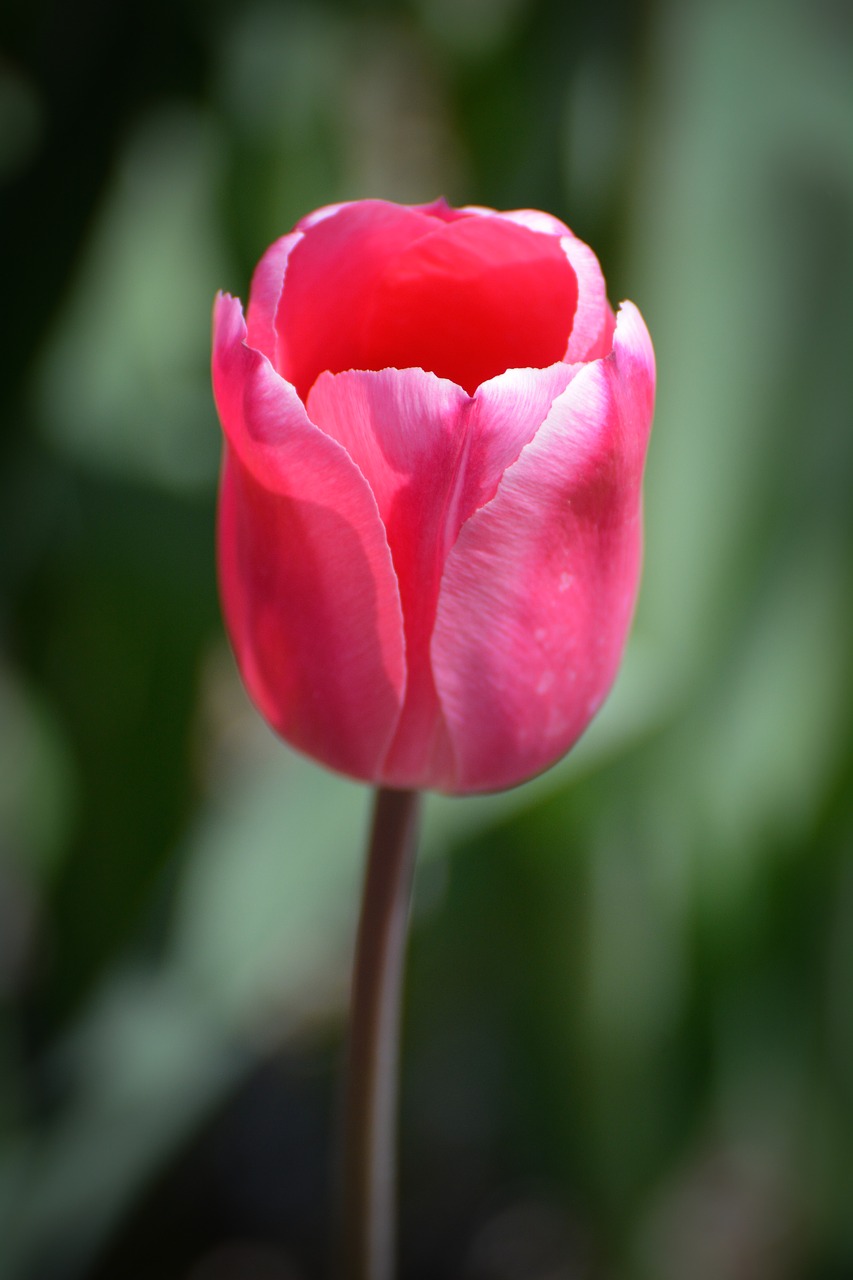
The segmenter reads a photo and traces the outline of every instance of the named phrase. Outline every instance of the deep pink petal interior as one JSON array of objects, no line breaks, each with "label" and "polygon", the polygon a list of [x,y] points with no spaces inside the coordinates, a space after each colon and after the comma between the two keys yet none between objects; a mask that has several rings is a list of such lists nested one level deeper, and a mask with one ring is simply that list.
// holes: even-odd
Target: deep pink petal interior
[{"label": "deep pink petal interior", "polygon": [[447,224],[414,244],[388,266],[374,293],[368,319],[366,338],[371,368],[419,366],[451,380],[472,394],[481,383],[512,368],[545,367],[559,361],[565,352],[577,299],[575,277],[557,241],[494,217],[473,217]]},{"label": "deep pink petal interior", "polygon": [[277,335],[277,368],[296,388],[303,401],[321,372],[369,367],[363,363],[363,314],[372,286],[393,258],[436,226],[435,219],[422,211],[375,200],[345,205],[338,212],[313,225],[288,259],[286,276],[275,319]]},{"label": "deep pink petal interior", "polygon": [[365,201],[361,207],[346,209],[313,228],[291,255],[276,321],[279,338],[279,367],[304,399],[320,372],[419,367],[455,382],[471,395],[479,384],[512,368],[544,368],[564,358],[577,304],[577,280],[557,239],[495,217],[473,215],[450,222],[418,210]]}]

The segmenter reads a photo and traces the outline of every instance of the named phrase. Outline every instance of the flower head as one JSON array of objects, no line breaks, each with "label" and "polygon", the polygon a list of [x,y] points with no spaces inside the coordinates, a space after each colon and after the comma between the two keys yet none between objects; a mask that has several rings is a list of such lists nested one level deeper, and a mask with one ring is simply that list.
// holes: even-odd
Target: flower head
[{"label": "flower head", "polygon": [[239,300],[220,294],[214,312],[213,388],[225,438],[219,517],[219,570],[225,619],[244,680],[259,709],[284,739],[333,768],[375,784],[465,792],[513,786],[554,763],[581,734],[613,683],[630,624],[640,574],[641,480],[654,399],[654,358],[640,312],[626,302],[614,318],[596,256],[558,220],[540,212],[400,205],[370,200],[320,209],[271,246],[255,270],[245,321]]}]

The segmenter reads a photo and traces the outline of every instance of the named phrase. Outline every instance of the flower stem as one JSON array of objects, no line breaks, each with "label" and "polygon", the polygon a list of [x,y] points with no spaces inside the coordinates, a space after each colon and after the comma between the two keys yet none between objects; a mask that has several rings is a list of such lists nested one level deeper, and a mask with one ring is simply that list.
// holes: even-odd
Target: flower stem
[{"label": "flower stem", "polygon": [[344,1189],[343,1236],[345,1280],[393,1280],[396,1214],[396,1125],[402,980],[411,892],[416,853],[420,795],[415,791],[377,790],[356,948],[351,1004],[345,1104],[343,1170]]}]

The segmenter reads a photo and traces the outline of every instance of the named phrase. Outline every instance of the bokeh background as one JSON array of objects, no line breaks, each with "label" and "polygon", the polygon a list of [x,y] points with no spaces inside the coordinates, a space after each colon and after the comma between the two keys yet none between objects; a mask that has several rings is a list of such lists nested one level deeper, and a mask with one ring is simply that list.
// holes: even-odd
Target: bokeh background
[{"label": "bokeh background", "polygon": [[276,743],[243,696],[219,620],[212,553],[219,442],[207,371],[211,298],[219,286],[244,296],[259,252],[313,206],[359,196],[551,209],[598,249],[613,299],[640,304],[657,346],[660,394],[647,480],[647,552],[642,600],[624,671],[604,713],[569,759],[541,780],[501,797],[428,801],[408,972],[403,1093],[401,1275],[412,1280],[845,1280],[853,1276],[853,395],[853,8],[843,0],[618,0],[599,7],[567,0],[133,0],[5,0],[0,18],[0,247],[3,289],[0,478],[0,1276],[6,1280],[296,1280],[327,1277],[338,1069],[368,795]]}]

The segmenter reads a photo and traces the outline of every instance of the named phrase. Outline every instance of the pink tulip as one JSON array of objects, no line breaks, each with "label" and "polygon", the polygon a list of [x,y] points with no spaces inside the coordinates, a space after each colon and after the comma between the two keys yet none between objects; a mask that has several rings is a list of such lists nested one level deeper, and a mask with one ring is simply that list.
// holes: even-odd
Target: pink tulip
[{"label": "pink tulip", "polygon": [[549,767],[572,746],[601,705],[615,677],[631,621],[641,560],[641,479],[653,408],[655,377],[652,343],[638,310],[627,301],[613,317],[597,257],[558,220],[541,212],[398,205],[371,199],[318,210],[270,247],[256,268],[245,321],[239,299],[220,294],[214,314],[213,382],[225,443],[219,511],[219,567],[224,613],[240,670],[255,704],[288,742],[334,769],[378,785],[461,793],[510,787]]}]

